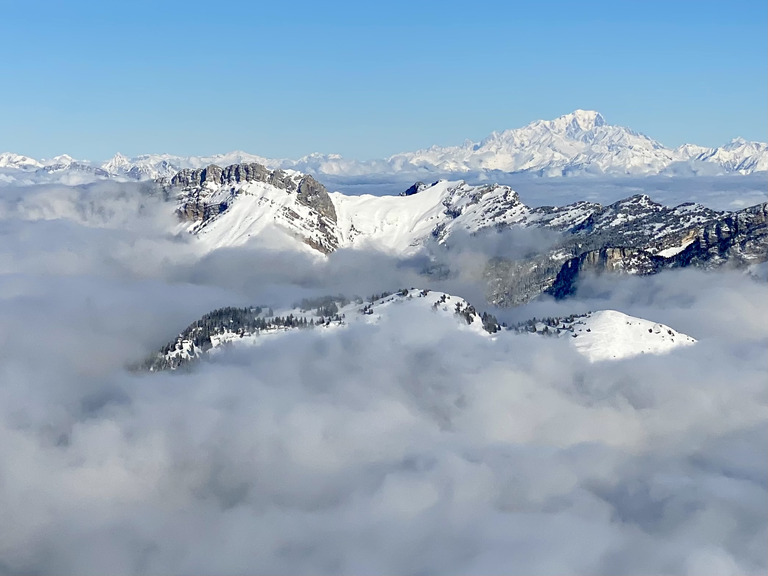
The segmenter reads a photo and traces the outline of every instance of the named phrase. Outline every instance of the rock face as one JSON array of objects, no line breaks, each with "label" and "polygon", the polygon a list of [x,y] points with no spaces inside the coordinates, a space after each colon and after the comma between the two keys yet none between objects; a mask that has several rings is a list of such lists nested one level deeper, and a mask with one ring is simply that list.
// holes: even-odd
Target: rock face
[{"label": "rock face", "polygon": [[668,229],[660,239],[654,241],[634,230],[618,230],[622,233],[601,239],[616,245],[583,252],[563,263],[551,287],[545,290],[557,298],[565,298],[574,292],[577,279],[582,272],[620,272],[645,275],[656,273],[663,269],[693,266],[708,268],[722,266],[745,267],[751,264],[768,260],[768,204],[764,203],[733,213],[719,213],[705,209],[696,211],[700,215],[687,221],[670,221],[670,211],[661,220],[660,230]]},{"label": "rock face", "polygon": [[297,201],[315,210],[322,216],[335,223],[337,219],[335,208],[324,186],[318,182],[311,176],[306,176],[299,181],[298,188]]},{"label": "rock face", "polygon": [[296,184],[289,174],[281,170],[270,170],[258,163],[231,165],[223,168],[213,164],[201,169],[186,169],[179,172],[169,180],[171,185],[186,188],[211,184],[215,186],[255,181],[268,183],[276,187],[292,191],[296,190]]},{"label": "rock face", "polygon": [[[339,247],[339,240],[335,231],[336,215],[333,203],[325,187],[311,176],[280,170],[271,170],[257,163],[231,165],[224,168],[214,165],[199,169],[187,169],[179,172],[169,180],[161,179],[159,183],[176,196],[178,204],[177,213],[181,221],[191,223],[193,232],[202,232],[206,226],[228,210],[239,196],[257,194],[276,209],[271,216],[276,223],[317,251],[328,253]],[[261,183],[269,188],[255,188],[248,185]]]},{"label": "rock face", "polygon": [[763,203],[722,217],[711,222],[695,233],[694,239],[688,247],[672,258],[676,266],[700,265],[714,266],[725,264],[738,265],[747,265],[765,260],[768,252],[768,203]]},{"label": "rock face", "polygon": [[551,286],[545,291],[559,299],[572,295],[575,291],[576,285],[580,273],[587,272],[599,273],[612,272],[642,274],[650,274],[656,271],[656,263],[652,254],[640,249],[616,247],[608,247],[586,252],[565,262],[560,269]]}]

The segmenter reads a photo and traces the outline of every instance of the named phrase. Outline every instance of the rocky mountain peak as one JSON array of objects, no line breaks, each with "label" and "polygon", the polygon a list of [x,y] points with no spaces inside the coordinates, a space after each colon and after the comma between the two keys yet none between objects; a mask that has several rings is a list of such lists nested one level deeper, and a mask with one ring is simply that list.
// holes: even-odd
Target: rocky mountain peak
[{"label": "rocky mountain peak", "polygon": [[297,192],[297,198],[298,202],[316,211],[322,216],[334,223],[337,221],[337,214],[333,203],[325,187],[311,176],[306,174],[299,182]]},{"label": "rocky mountain peak", "polygon": [[411,196],[416,194],[420,192],[429,186],[420,180],[412,185],[404,191],[399,194],[401,196]]}]

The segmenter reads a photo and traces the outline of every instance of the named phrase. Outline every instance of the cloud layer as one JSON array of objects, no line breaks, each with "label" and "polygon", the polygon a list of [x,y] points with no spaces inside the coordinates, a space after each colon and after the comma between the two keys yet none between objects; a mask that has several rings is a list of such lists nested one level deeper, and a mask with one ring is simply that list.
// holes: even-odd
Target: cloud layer
[{"label": "cloud layer", "polygon": [[[391,315],[377,325],[350,326],[348,330],[291,333],[253,347],[224,350],[186,374],[134,374],[124,369],[210,308],[232,304],[289,303],[308,293],[379,291],[418,277],[421,262],[399,262],[373,253],[340,253],[323,266],[300,256],[264,252],[253,246],[214,254],[200,261],[191,246],[174,238],[167,206],[134,190],[89,188],[31,190],[21,201],[9,191],[2,198],[4,242],[0,246],[0,535],[0,573],[102,574],[169,573],[232,573],[753,574],[765,573],[768,534],[768,394],[765,387],[768,334],[768,287],[742,274],[679,271],[648,278],[586,278],[572,302],[544,301],[508,312],[510,319],[609,307],[663,322],[699,339],[698,345],[670,355],[591,365],[563,340],[507,335],[494,340],[456,330],[452,319],[430,314]],[[504,248],[482,238],[462,253],[479,254]],[[472,291],[471,265],[460,279]]]}]

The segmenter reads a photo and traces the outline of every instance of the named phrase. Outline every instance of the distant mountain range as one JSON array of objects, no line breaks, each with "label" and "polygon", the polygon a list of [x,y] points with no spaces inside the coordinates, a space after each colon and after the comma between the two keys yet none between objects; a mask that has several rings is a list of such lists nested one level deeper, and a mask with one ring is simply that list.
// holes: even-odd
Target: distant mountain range
[{"label": "distant mountain range", "polygon": [[487,173],[522,173],[540,176],[617,175],[686,175],[749,174],[768,170],[768,144],[735,139],[721,147],[711,148],[690,144],[671,149],[644,135],[627,128],[608,124],[599,112],[578,110],[552,120],[539,120],[521,128],[495,132],[479,142],[468,141],[459,146],[433,146],[427,149],[396,154],[386,159],[363,161],[347,159],[335,154],[313,154],[297,159],[271,159],[239,151],[203,157],[162,154],[147,154],[129,158],[118,153],[106,162],[96,163],[76,160],[66,154],[47,160],[39,160],[13,153],[0,153],[0,183],[26,183],[48,181],[74,182],[99,178],[114,178],[134,180],[169,178],[181,170],[201,168],[214,164],[221,166],[245,163],[258,163],[270,168],[290,169],[319,176],[422,175],[437,175]]}]

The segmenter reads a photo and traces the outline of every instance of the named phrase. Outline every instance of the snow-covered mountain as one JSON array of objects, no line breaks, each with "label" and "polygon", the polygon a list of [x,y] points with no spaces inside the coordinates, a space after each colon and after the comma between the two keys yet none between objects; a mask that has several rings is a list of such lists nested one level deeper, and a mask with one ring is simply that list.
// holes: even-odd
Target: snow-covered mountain
[{"label": "snow-covered mountain", "polygon": [[674,153],[648,137],[623,127],[609,125],[598,112],[578,110],[550,121],[540,120],[522,128],[493,133],[480,142],[469,141],[460,146],[431,148],[393,156],[390,160],[395,166],[455,173],[489,170],[508,172],[533,172],[548,176],[557,176],[575,173],[617,173],[636,174],[657,173],[676,160]]},{"label": "snow-covered mountain", "polygon": [[584,174],[645,175],[684,171],[682,162],[691,174],[736,172],[745,174],[768,169],[768,148],[765,144],[735,141],[721,148],[712,149],[693,145],[686,145],[673,150],[646,136],[627,128],[608,124],[599,112],[579,110],[550,121],[536,121],[525,127],[492,134],[480,142],[467,142],[461,146],[432,148],[393,156],[389,162],[400,169],[412,168],[451,173],[490,171],[513,173],[527,172],[545,176],[559,176]]},{"label": "snow-covered mountain", "polygon": [[341,247],[370,247],[401,254],[415,251],[428,240],[443,241],[456,231],[472,234],[487,229],[502,229],[510,227],[545,228],[582,237],[609,237],[614,245],[642,247],[652,254],[668,258],[678,254],[695,240],[697,233],[736,214],[751,213],[754,209],[731,212],[718,212],[696,204],[684,204],[673,208],[662,206],[642,193],[606,206],[584,201],[564,206],[527,207],[509,186],[495,184],[471,185],[463,181],[439,180],[431,184],[417,183],[397,196],[348,195],[338,192],[330,193],[311,176],[294,171],[272,170],[258,164],[241,164],[222,168],[213,166],[200,170],[184,170],[162,185],[178,204],[177,212],[189,231],[197,235],[208,249],[241,244],[259,236],[266,226],[274,226],[325,253]]},{"label": "snow-covered mountain", "polygon": [[340,249],[371,249],[403,257],[423,251],[434,252],[436,246],[450,247],[462,239],[512,230],[540,230],[547,239],[516,258],[492,258],[488,265],[489,300],[498,306],[518,305],[545,291],[562,298],[572,293],[580,274],[585,271],[651,274],[667,268],[690,266],[712,267],[726,264],[745,267],[768,259],[768,207],[765,203],[735,212],[719,212],[691,203],[669,208],[638,194],[606,206],[584,201],[560,207],[547,206],[532,208],[523,204],[514,190],[505,185],[470,185],[465,182],[440,180],[429,185],[418,182],[398,196],[347,195],[329,192],[311,176],[294,171],[272,170],[258,164],[243,164],[220,168],[214,165],[202,170],[185,170],[163,183],[165,196],[176,200],[181,230],[194,234],[201,252],[251,243],[255,246],[305,250],[320,257]]},{"label": "snow-covered mountain", "polygon": [[682,346],[693,345],[696,340],[665,325],[634,317],[612,310],[605,310],[567,317],[528,321],[509,328],[499,325],[495,317],[477,309],[463,298],[438,291],[410,288],[398,292],[375,295],[366,300],[358,298],[352,301],[339,297],[326,297],[304,302],[289,309],[273,311],[270,307],[224,308],[212,311],[193,323],[144,363],[143,368],[153,371],[175,369],[231,346],[256,346],[268,339],[289,335],[300,330],[315,329],[324,334],[353,325],[366,325],[417,318],[427,310],[444,317],[454,317],[454,329],[468,331],[482,337],[495,338],[508,338],[518,334],[539,334],[566,338],[578,351],[592,362],[628,358],[642,354],[664,354]]},{"label": "snow-covered mountain", "polygon": [[109,173],[87,161],[79,161],[66,154],[59,155],[49,159],[38,160],[22,155],[11,153],[1,153],[0,158],[0,184],[6,183],[20,185],[36,184],[54,182],[73,185],[111,177]]},{"label": "snow-covered mountain", "polygon": [[[166,154],[146,154],[130,158],[119,154],[100,164],[78,161],[61,162],[62,156],[46,162],[11,153],[0,154],[0,178],[5,181],[25,182],[51,180],[51,172],[61,173],[71,164],[71,170],[91,174],[93,178],[151,179],[171,176],[183,169],[200,169],[212,164],[223,165],[255,162],[271,168],[291,169],[320,176],[348,177],[365,175],[428,174],[528,173],[543,176],[606,175],[711,175],[731,173],[746,174],[768,170],[768,144],[737,139],[721,147],[709,148],[690,143],[671,150],[649,137],[625,127],[608,124],[602,115],[595,111],[577,110],[553,120],[538,120],[524,127],[493,133],[479,142],[469,141],[457,146],[435,146],[413,152],[403,152],[384,159],[364,161],[346,159],[339,155],[314,153],[298,159],[271,159],[239,151],[209,156],[181,156]],[[56,170],[46,169],[55,164]]]},{"label": "snow-covered mountain", "polygon": [[7,152],[5,153],[0,153],[0,168],[22,170],[31,170],[42,167],[42,163],[32,158],[22,155]]},{"label": "snow-covered mountain", "polygon": [[[429,185],[418,183],[398,196],[348,196],[338,192],[330,193],[312,177],[295,171],[271,170],[258,164],[244,164],[221,168],[214,166],[201,170],[183,170],[167,183],[168,194],[176,198],[183,228],[196,235],[205,251],[241,244],[254,240],[283,236],[290,242],[297,240],[325,254],[340,248],[372,248],[395,254],[413,253],[433,238],[442,241],[456,230],[472,232],[489,227],[510,225],[542,211],[527,209],[510,187],[501,185],[472,186],[462,181],[439,181]],[[578,214],[556,217],[558,224]]]},{"label": "snow-covered mountain", "polygon": [[728,172],[736,172],[744,174],[768,171],[768,144],[764,143],[747,141],[741,138],[736,138],[724,146],[716,148],[699,150],[697,154],[692,155],[687,159],[692,161],[718,165]]},{"label": "snow-covered mountain", "polygon": [[223,247],[242,245],[256,239],[276,242],[278,246],[295,248],[306,246],[320,253],[329,253],[340,247],[342,241],[336,207],[326,189],[312,177],[295,171],[270,170],[261,164],[234,164],[224,169],[214,165],[199,170],[184,170],[161,184],[167,188],[166,193],[177,200],[177,212],[182,222],[181,227],[199,238],[201,247],[208,251]]}]

